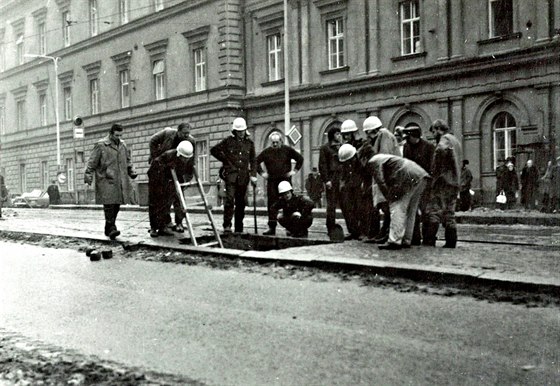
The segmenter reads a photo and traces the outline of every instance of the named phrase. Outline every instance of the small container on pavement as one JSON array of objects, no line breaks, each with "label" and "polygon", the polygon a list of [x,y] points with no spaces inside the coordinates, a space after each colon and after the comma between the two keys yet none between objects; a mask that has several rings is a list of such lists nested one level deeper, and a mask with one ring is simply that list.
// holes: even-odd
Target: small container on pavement
[{"label": "small container on pavement", "polygon": [[90,261],[97,261],[101,260],[101,253],[99,251],[95,250],[92,250],[89,255]]},{"label": "small container on pavement", "polygon": [[112,250],[103,250],[101,253],[103,259],[111,259],[113,256]]},{"label": "small container on pavement", "polygon": [[86,256],[90,257],[91,253],[96,250],[94,249],[96,248],[88,247],[85,250],[85,252]]}]

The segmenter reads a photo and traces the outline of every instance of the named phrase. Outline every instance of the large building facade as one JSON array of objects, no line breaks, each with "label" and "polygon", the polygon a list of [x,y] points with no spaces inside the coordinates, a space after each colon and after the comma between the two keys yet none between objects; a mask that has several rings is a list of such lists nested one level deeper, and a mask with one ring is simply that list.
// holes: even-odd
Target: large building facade
[{"label": "large building facade", "polygon": [[[325,131],[349,118],[361,124],[368,115],[378,115],[387,128],[419,124],[427,137],[430,123],[439,118],[446,120],[461,141],[475,178],[474,185],[483,201],[493,202],[496,166],[501,159],[516,155],[518,169],[531,157],[541,169],[558,151],[560,119],[560,0],[288,0],[288,29],[284,25],[284,5],[282,0],[92,0],[86,1],[64,0],[0,1],[0,166],[12,194],[45,187],[62,167],[69,178],[62,187],[67,199],[86,201],[83,171],[90,149],[115,121],[123,125],[142,188],[147,179],[148,138],[158,130],[188,120],[194,127],[200,176],[211,186],[217,178],[219,163],[209,156],[209,148],[228,135],[231,122],[236,116],[245,116],[258,152],[267,146],[268,137],[274,130],[290,134],[288,142],[305,156],[304,168],[294,183],[300,189],[307,173],[318,163],[319,147],[326,141]],[[290,128],[284,129],[284,86],[287,78],[290,91]],[[77,115],[83,118],[85,137],[74,138],[72,118]],[[56,105],[59,111],[60,159],[58,163]],[[289,36],[287,53],[283,41],[286,31]],[[290,65],[284,67],[285,54]]]}]

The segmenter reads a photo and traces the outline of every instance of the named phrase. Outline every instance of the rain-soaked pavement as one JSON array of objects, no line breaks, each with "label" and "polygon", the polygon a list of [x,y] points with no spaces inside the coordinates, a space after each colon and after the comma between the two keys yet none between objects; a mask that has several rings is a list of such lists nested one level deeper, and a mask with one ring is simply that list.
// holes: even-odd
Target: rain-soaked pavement
[{"label": "rain-soaked pavement", "polygon": [[[0,343],[5,349],[0,356],[0,381],[23,379],[28,366],[47,368],[60,359],[73,366],[61,383],[84,384],[90,372],[102,377],[103,370],[111,369],[122,378],[99,378],[109,383],[187,383],[256,385],[383,384],[556,384],[560,327],[557,307],[529,307],[507,303],[492,303],[463,296],[431,296],[430,291],[413,293],[367,285],[358,277],[345,277],[321,271],[299,273],[294,267],[246,267],[240,265],[169,264],[138,260],[116,252],[114,259],[91,263],[82,251],[0,242],[0,292],[3,296],[0,312]],[[6,352],[13,353],[11,367],[6,371]],[[168,262],[178,252],[166,252]]]}]

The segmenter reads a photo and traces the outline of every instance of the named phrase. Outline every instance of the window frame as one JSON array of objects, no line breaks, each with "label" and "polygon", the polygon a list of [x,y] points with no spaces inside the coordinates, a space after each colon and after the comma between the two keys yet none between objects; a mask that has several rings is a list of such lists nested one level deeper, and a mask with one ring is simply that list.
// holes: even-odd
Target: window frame
[{"label": "window frame", "polygon": [[[333,17],[326,20],[327,36],[327,54],[328,70],[334,70],[343,68],[347,65],[345,62],[346,58],[345,29],[345,18],[341,15],[339,16]],[[331,35],[331,25],[335,25],[336,34]],[[331,51],[333,41],[336,47],[336,52]],[[336,59],[333,63],[333,54]],[[339,21],[342,28],[338,27]],[[341,44],[343,48],[339,48]],[[342,32],[340,32],[341,28]]]},{"label": "window frame", "polygon": [[16,127],[17,131],[22,131],[26,129],[26,103],[25,99],[20,99],[16,100]]},{"label": "window frame", "polygon": [[[491,124],[493,144],[494,169],[498,168],[499,160],[502,159],[506,159],[507,157],[514,156],[514,153],[517,147],[517,122],[514,116],[509,111],[501,111],[494,116]],[[502,133],[504,134],[504,149],[497,149],[498,143],[497,136]],[[496,127],[499,122],[499,117],[504,115],[506,124],[502,127]],[[513,126],[507,124],[509,119],[513,120]],[[499,156],[500,151],[504,153],[503,158]],[[512,132],[514,139],[512,147]]]},{"label": "window frame", "polygon": [[89,79],[90,108],[91,114],[92,115],[99,114],[100,110],[100,97],[99,82],[99,78],[95,77],[97,78],[93,78]]},{"label": "window frame", "polygon": [[25,193],[27,189],[27,171],[26,164],[24,163],[20,163],[19,166],[19,185],[21,193]]},{"label": "window frame", "polygon": [[72,119],[72,87],[69,85],[65,85],[63,88],[63,92],[64,112],[64,118],[67,122],[68,121]]},{"label": "window frame", "polygon": [[43,189],[44,190],[48,190],[47,189],[49,185],[49,174],[48,161],[44,160],[42,160],[40,165],[41,171],[41,185]]},{"label": "window frame", "polygon": [[[399,3],[399,13],[400,35],[400,51],[402,56],[417,54],[422,52],[421,47],[422,46],[421,39],[421,21],[420,2],[417,0],[407,0]],[[409,6],[410,18],[405,19],[405,7]],[[405,37],[405,28],[408,24],[410,34]],[[418,35],[413,34],[417,25]]]},{"label": "window frame", "polygon": [[[203,91],[207,90],[207,60],[206,47],[202,46],[193,49],[193,55],[195,92]],[[197,61],[197,53],[200,53],[200,61]],[[198,74],[200,69],[200,75]]]},{"label": "window frame", "polygon": [[40,56],[41,55],[46,55],[47,51],[47,47],[46,28],[46,22],[42,21],[37,24],[38,35],[39,51]]},{"label": "window frame", "polygon": [[[514,12],[515,14],[513,0],[488,0],[488,39],[498,38],[504,36],[508,36],[514,34]],[[504,33],[497,33],[496,28],[496,18],[494,14],[493,8],[493,4],[495,4],[502,1],[508,1],[510,5],[511,18],[509,20],[509,30]],[[499,18],[503,20],[501,14]]]},{"label": "window frame", "polygon": [[40,120],[40,125],[45,127],[48,123],[48,110],[47,97],[47,93],[45,92],[40,92],[38,95],[39,102]]},{"label": "window frame", "polygon": [[[166,74],[165,67],[165,59],[155,59],[152,63],[152,70],[153,78],[154,92],[155,100],[158,101],[166,99],[166,85],[165,72]],[[156,64],[161,62],[163,67],[162,71],[155,73],[156,69]]]},{"label": "window frame", "polygon": [[0,135],[5,135],[6,133],[6,129],[5,110],[5,106],[4,104],[0,104]]},{"label": "window frame", "polygon": [[62,23],[63,43],[64,47],[67,47],[71,45],[71,38],[70,25],[71,27],[70,18],[70,12],[68,11],[63,11],[62,14]]},{"label": "window frame", "polygon": [[[120,104],[121,108],[127,108],[131,106],[130,100],[131,96],[130,89],[130,70],[127,68],[119,70],[119,74]],[[123,74],[126,74],[126,82],[123,82]],[[126,85],[126,96],[125,98],[124,91]]]},{"label": "window frame", "polygon": [[99,21],[98,4],[97,0],[89,0],[88,4],[89,16],[89,27],[90,37],[98,36],[99,32]]},{"label": "window frame", "polygon": [[6,68],[5,67],[5,44],[2,42],[0,42],[0,73],[4,72]]},{"label": "window frame", "polygon": [[[268,82],[272,82],[277,81],[284,79],[284,60],[283,55],[284,55],[282,35],[280,31],[276,31],[267,34],[266,37],[267,65],[267,76]],[[276,68],[274,69],[271,67],[272,59],[273,57],[276,63]],[[272,39],[276,45],[275,47],[271,47],[271,43]]]},{"label": "window frame", "polygon": [[129,12],[130,12],[129,0],[119,0],[119,16],[120,24],[122,25],[126,24],[130,22]]},{"label": "window frame", "polygon": [[[197,139],[194,144],[195,150],[196,162],[196,166],[199,178],[201,182],[210,182],[210,176],[209,153],[209,143],[208,139]],[[200,145],[202,148],[201,150]]]},{"label": "window frame", "polygon": [[162,11],[165,7],[165,1],[163,0],[154,0],[154,8],[155,12],[157,12]]},{"label": "window frame", "polygon": [[24,55],[25,53],[24,38],[24,34],[22,33],[18,33],[16,37],[16,43],[15,41],[16,49],[16,55],[17,65],[21,65],[25,63],[25,59]]}]

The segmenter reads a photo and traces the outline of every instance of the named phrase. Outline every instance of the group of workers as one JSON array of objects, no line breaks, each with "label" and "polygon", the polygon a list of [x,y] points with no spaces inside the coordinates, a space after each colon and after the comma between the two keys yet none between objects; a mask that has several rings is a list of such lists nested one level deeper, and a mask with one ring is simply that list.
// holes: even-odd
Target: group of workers
[{"label": "group of workers", "polygon": [[[358,127],[353,120],[345,120],[340,127],[333,127],[327,131],[328,141],[320,148],[319,175],[325,189],[327,202],[326,226],[330,237],[341,229],[336,223],[336,207],[341,208],[348,231],[347,239],[358,239],[370,243],[378,243],[380,249],[398,249],[421,244],[435,246],[436,236],[440,222],[445,228],[445,247],[455,248],[457,240],[456,224],[454,216],[455,204],[460,188],[461,163],[461,147],[459,141],[449,131],[449,126],[442,120],[435,120],[429,129],[437,138],[435,146],[423,138],[419,126],[399,127],[394,134],[385,128],[378,117],[370,116],[363,121],[364,140],[358,137]],[[248,185],[256,186],[258,174],[267,181],[268,230],[263,235],[275,235],[278,222],[293,237],[307,237],[313,218],[314,200],[294,193],[290,180],[303,166],[303,157],[293,148],[284,144],[281,135],[276,131],[269,136],[270,145],[257,155],[253,141],[248,137],[246,119],[239,117],[234,120],[231,127],[232,134],[211,148],[209,153],[221,162],[220,177],[225,183],[223,226],[224,233],[242,233]],[[176,129],[166,128],[151,136],[148,176],[150,236],[154,237],[171,235],[169,227],[171,206],[175,213],[174,231],[183,232],[182,221],[185,217],[177,196],[171,172],[175,172],[180,183],[189,181],[196,172],[194,140],[189,123],[180,123]],[[137,175],[131,162],[129,150],[121,139],[123,127],[115,123],[111,128],[109,135],[96,143],[86,167],[84,182],[91,184],[95,174],[97,202],[104,204],[105,222],[105,234],[112,239],[119,235],[115,222],[119,209],[130,189],[129,177],[133,180]],[[380,211],[383,215],[382,227]]]}]

